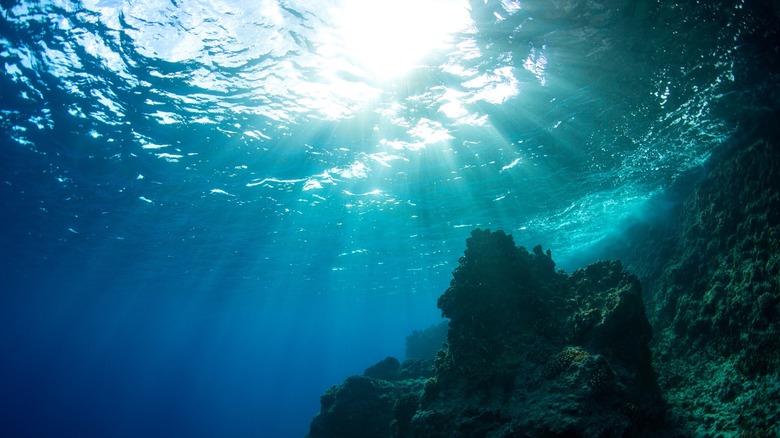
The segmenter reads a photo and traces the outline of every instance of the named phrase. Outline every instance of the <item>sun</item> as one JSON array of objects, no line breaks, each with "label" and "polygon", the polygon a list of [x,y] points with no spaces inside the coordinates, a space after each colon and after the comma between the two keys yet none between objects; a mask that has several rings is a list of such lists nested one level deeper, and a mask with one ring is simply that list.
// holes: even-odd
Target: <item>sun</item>
[{"label": "sun", "polygon": [[397,76],[409,71],[419,64],[425,56],[435,51],[446,47],[454,33],[466,29],[471,23],[468,2],[461,0],[344,0],[334,12],[334,30],[343,55],[351,63],[378,79],[385,79]]}]

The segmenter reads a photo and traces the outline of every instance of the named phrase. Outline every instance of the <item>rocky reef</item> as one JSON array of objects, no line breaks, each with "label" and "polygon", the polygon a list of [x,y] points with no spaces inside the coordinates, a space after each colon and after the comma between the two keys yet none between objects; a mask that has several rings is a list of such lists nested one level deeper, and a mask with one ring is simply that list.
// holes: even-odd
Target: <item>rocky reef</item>
[{"label": "rocky reef", "polygon": [[687,436],[738,436],[753,437],[780,436],[780,261],[780,142],[775,135],[762,134],[742,139],[724,152],[676,211],[675,221],[661,225],[657,222],[636,224],[622,242],[611,246],[608,252],[621,258],[634,272],[638,272],[644,285],[648,316],[655,334],[652,349],[660,386],[669,406],[668,419]]},{"label": "rocky reef", "polygon": [[309,437],[465,437],[484,436],[507,437],[534,436],[651,436],[661,431],[664,407],[651,364],[650,349],[651,329],[645,314],[639,281],[617,262],[599,262],[569,275],[556,270],[551,254],[538,246],[530,252],[514,244],[512,237],[501,231],[474,230],[449,286],[437,304],[449,321],[446,343],[434,360],[406,360],[403,365],[390,357],[329,390],[321,399],[321,412],[312,422]]},{"label": "rocky reef", "polygon": [[693,189],[675,191],[673,202],[663,201],[663,215],[647,215],[604,244],[601,257],[623,261],[599,261],[569,275],[556,269],[550,253],[538,246],[529,252],[501,231],[474,230],[447,290],[437,303],[448,323],[445,343],[432,360],[430,342],[421,332],[410,337],[428,352],[401,364],[390,358],[332,388],[322,398],[322,408],[311,424],[310,437],[609,437],[626,436],[717,437],[721,436],[760,437],[780,436],[780,192],[780,141],[777,135],[752,134],[732,143],[695,176]]}]

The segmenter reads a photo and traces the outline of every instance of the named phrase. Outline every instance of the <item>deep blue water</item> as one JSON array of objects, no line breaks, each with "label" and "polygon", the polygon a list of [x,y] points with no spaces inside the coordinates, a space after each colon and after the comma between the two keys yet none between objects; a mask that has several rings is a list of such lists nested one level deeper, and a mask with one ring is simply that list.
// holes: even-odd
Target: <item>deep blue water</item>
[{"label": "deep blue water", "polygon": [[0,247],[0,433],[4,436],[240,436],[303,437],[324,390],[390,354],[403,359],[405,335],[441,320],[436,306],[472,228],[505,229],[521,245],[550,247],[559,266],[570,271],[589,259],[590,250],[650,204],[656,214],[666,191],[705,164],[711,155],[778,107],[777,2],[436,0],[384,4],[367,2],[52,0],[34,2],[3,0],[0,21],[0,125],[2,131]]}]

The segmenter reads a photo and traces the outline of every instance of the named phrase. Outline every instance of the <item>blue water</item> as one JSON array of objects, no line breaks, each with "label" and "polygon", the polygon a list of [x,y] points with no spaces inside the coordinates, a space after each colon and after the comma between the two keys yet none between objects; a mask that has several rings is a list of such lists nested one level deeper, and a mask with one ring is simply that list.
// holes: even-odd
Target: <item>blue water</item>
[{"label": "blue water", "polygon": [[482,1],[434,0],[362,7],[356,2],[249,1],[11,0],[0,2],[0,127],[2,131],[0,247],[0,433],[4,436],[234,436],[303,437],[324,390],[390,354],[403,359],[405,335],[440,321],[435,300],[446,288],[472,228],[505,229],[519,245],[549,247],[561,268],[574,270],[603,239],[689,174],[756,120],[777,109],[777,2],[534,1]]}]

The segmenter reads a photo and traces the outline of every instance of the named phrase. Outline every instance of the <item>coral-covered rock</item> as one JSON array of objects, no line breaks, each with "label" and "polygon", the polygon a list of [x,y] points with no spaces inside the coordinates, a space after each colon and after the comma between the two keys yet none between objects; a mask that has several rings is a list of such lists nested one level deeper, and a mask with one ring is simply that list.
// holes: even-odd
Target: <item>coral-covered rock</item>
[{"label": "coral-covered rock", "polygon": [[[500,231],[474,230],[448,288],[437,304],[449,320],[446,348],[439,351],[434,362],[405,362],[393,383],[377,379],[365,392],[350,390],[352,383],[323,397],[323,411],[311,425],[322,436],[348,436],[358,422],[367,421],[364,436],[418,437],[661,436],[776,436],[780,433],[780,190],[780,141],[773,135],[755,141],[736,143],[714,165],[685,202],[664,211],[678,217],[657,217],[659,222],[636,225],[611,244],[609,251],[643,275],[644,297],[639,281],[618,262],[597,262],[570,275],[556,271],[550,254],[537,247],[530,252],[515,246],[511,237]],[[320,426],[338,424],[346,418],[353,424],[342,431]],[[372,409],[385,409],[384,413],[363,417]],[[368,397],[366,403],[359,400],[360,393]]]},{"label": "coral-covered rock", "polygon": [[388,356],[388,357],[366,369],[364,372],[364,376],[377,379],[390,380],[394,380],[398,378],[401,365],[397,358]]},{"label": "coral-covered rock", "polygon": [[780,178],[780,155],[776,146],[765,141],[758,141],[724,159],[699,186],[684,206],[681,236],[676,254],[667,266],[658,293],[654,298],[660,330],[674,330],[674,343],[666,346],[679,353],[693,349],[712,349],[714,354],[727,357],[734,355],[745,373],[765,373],[780,366],[780,338],[777,325],[772,316],[780,312],[780,192],[776,187]]},{"label": "coral-covered rock", "polygon": [[649,347],[651,330],[644,311],[640,285],[637,279],[623,270],[619,262],[599,262],[571,275],[556,271],[550,254],[537,247],[531,253],[515,246],[510,235],[476,229],[467,243],[467,249],[454,274],[450,287],[438,301],[444,316],[451,318],[447,349],[438,353],[436,379],[429,381],[411,428],[419,436],[546,436],[550,435],[597,436],[651,435],[659,433],[663,406],[652,368]]},{"label": "coral-covered rock", "polygon": [[449,370],[440,377],[469,378],[498,373],[515,366],[524,359],[526,352],[517,350],[529,343],[529,339],[552,339],[561,337],[560,331],[565,319],[562,315],[565,274],[556,272],[550,254],[544,254],[539,246],[530,254],[523,248],[516,247],[511,236],[501,231],[477,230],[467,240],[467,247],[458,267],[454,270],[451,285],[437,302],[443,316],[450,319],[446,363],[441,362],[440,368]]},{"label": "coral-covered rock", "polygon": [[398,378],[403,379],[427,379],[435,376],[435,372],[434,359],[427,359],[429,360],[410,358],[412,359],[407,359],[402,363],[399,371]]},{"label": "coral-covered rock", "polygon": [[[663,405],[651,366],[648,345],[652,335],[644,311],[639,282],[616,262],[601,262],[569,275],[556,270],[550,253],[538,246],[531,252],[516,246],[509,234],[478,229],[473,232],[447,291],[440,298],[438,304],[444,316],[450,318],[446,347],[438,351],[430,378],[361,381],[354,377],[324,396],[320,415],[312,422],[312,436],[350,436],[331,426],[342,425],[349,434],[358,422],[368,421],[364,436],[424,437],[621,436],[655,436],[662,432]],[[404,364],[400,370],[383,362],[367,370],[366,375],[400,377],[416,363]],[[384,409],[370,416],[348,412],[354,409]],[[389,374],[375,371],[393,368]]]},{"label": "coral-covered rock", "polygon": [[422,392],[423,381],[414,379],[390,381],[363,376],[352,376],[340,385],[331,387],[321,398],[321,412],[312,420],[308,437],[313,438],[330,437],[357,438],[374,437],[378,438],[400,436],[397,432],[405,430],[402,425],[399,430],[399,418],[401,424],[408,424],[410,417],[410,409],[416,409],[416,401]]},{"label": "coral-covered rock", "polygon": [[598,351],[611,359],[646,373],[650,373],[651,356],[648,346],[652,336],[652,330],[646,316],[642,298],[641,287],[637,278],[623,270],[620,261],[613,262],[599,262],[577,271],[569,278],[570,290],[568,296],[577,305],[568,320],[569,326],[570,342],[584,347],[592,351]]},{"label": "coral-covered rock", "polygon": [[[737,146],[717,164],[684,204],[675,250],[667,262],[650,298],[650,314],[657,332],[656,363],[662,375],[661,382],[670,400],[674,417],[686,430],[695,428],[705,433],[719,432],[752,436],[769,436],[780,433],[777,423],[780,406],[776,400],[767,407],[766,400],[780,388],[780,323],[776,317],[780,312],[780,192],[777,188],[780,180],[780,149],[772,137]],[[702,406],[693,415],[688,406]]]},{"label": "coral-covered rock", "polygon": [[406,359],[434,359],[437,353],[442,347],[447,338],[448,326],[447,321],[434,325],[424,330],[416,330],[406,337]]},{"label": "coral-covered rock", "polygon": [[[776,133],[758,130],[752,134],[732,139],[707,167],[695,172],[697,183],[683,197],[681,189],[675,195],[675,206],[641,224],[631,227],[611,242],[608,253],[619,256],[633,271],[640,273],[649,320],[655,337],[651,346],[660,388],[668,403],[668,418],[684,436],[780,436],[780,304],[780,192],[777,188],[780,180],[780,140]],[[583,315],[581,324],[588,325],[594,315]]]}]

